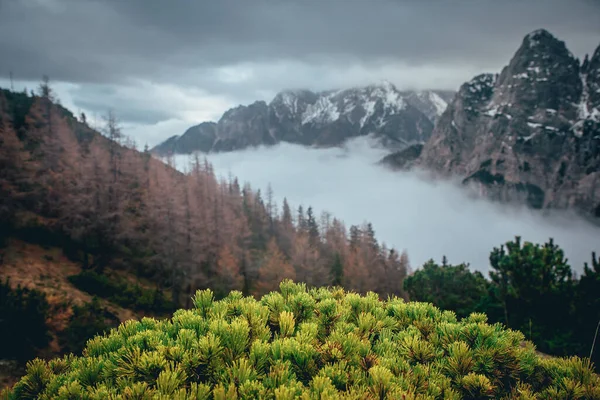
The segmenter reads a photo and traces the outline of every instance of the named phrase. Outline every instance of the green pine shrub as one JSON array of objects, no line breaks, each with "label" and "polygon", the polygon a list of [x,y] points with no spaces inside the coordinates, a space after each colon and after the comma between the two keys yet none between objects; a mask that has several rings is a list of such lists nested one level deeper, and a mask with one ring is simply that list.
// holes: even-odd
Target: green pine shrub
[{"label": "green pine shrub", "polygon": [[76,275],[72,275],[68,277],[69,281],[77,288],[91,294],[108,300],[123,307],[139,311],[159,313],[172,312],[175,308],[173,303],[165,297],[161,291],[144,288],[138,285],[133,285],[124,280],[115,281],[104,275],[91,270],[85,270]]},{"label": "green pine shrub", "polygon": [[50,307],[45,295],[41,291],[21,287],[13,288],[8,280],[0,282],[0,359],[13,359],[24,363],[35,355],[38,349],[46,347],[50,340],[49,329],[46,322]]},{"label": "green pine shrub", "polygon": [[118,325],[119,321],[118,317],[102,306],[95,296],[91,302],[80,306],[76,305],[72,307],[73,313],[69,319],[69,322],[65,330],[59,333],[59,342],[63,351],[69,353],[81,354],[88,340],[89,339],[110,329]]},{"label": "green pine shrub", "polygon": [[5,396],[9,399],[271,399],[486,399],[495,398],[518,399],[600,399],[600,377],[593,373],[588,360],[577,358],[542,358],[520,332],[487,323],[485,314],[473,314],[459,321],[451,311],[442,311],[428,303],[405,302],[397,297],[382,302],[374,292],[363,296],[340,289],[307,289],[305,285],[283,281],[278,292],[272,292],[257,300],[235,291],[217,302],[210,290],[198,291],[193,300],[194,309],[176,311],[170,321],[144,318],[140,321],[127,321],[109,333],[89,340],[81,357],[69,356],[47,362],[36,359],[28,364],[27,373]]}]

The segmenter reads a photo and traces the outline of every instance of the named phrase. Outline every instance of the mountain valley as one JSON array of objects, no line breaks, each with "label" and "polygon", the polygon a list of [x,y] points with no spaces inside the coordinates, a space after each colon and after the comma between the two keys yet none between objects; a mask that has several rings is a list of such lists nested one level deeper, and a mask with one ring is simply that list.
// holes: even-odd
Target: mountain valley
[{"label": "mountain valley", "polygon": [[262,101],[228,110],[218,122],[204,122],[189,129],[182,135],[172,137],[151,150],[157,155],[226,152],[261,146],[271,146],[283,142],[313,147],[339,146],[353,138],[368,136],[391,152],[380,160],[381,165],[396,170],[416,168],[428,171],[435,177],[451,177],[462,180],[463,184],[479,196],[505,203],[525,204],[536,209],[573,209],[594,221],[600,216],[600,47],[582,62],[575,58],[564,43],[545,30],[537,30],[527,35],[513,58],[500,74],[481,74],[461,86],[456,94],[449,91],[401,91],[389,82],[360,88],[316,93],[306,90],[282,91],[268,104]]}]

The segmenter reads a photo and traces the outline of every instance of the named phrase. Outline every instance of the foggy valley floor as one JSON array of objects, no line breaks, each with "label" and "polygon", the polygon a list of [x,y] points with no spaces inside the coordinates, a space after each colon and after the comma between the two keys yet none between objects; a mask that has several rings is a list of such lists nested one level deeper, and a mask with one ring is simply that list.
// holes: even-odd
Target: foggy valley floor
[{"label": "foggy valley floor", "polygon": [[[372,223],[379,240],[394,248],[407,250],[413,268],[418,268],[431,258],[439,262],[444,254],[451,263],[469,262],[472,269],[487,272],[489,268],[489,250],[519,235],[529,242],[542,243],[551,238],[564,250],[574,271],[581,272],[584,262],[589,262],[591,252],[597,249],[600,228],[569,212],[556,211],[548,215],[523,207],[514,207],[470,197],[465,189],[450,181],[430,181],[423,179],[413,172],[407,173],[389,171],[376,163],[389,152],[374,144],[368,137],[350,140],[345,147],[318,149],[283,143],[273,147],[263,147],[227,153],[207,154],[207,159],[213,164],[216,175],[226,177],[230,174],[266,193],[269,183],[280,206],[285,195],[293,208],[312,206],[319,216],[323,210],[330,212],[349,226],[367,221]],[[190,157],[178,154],[175,161],[179,170],[187,170]]]}]

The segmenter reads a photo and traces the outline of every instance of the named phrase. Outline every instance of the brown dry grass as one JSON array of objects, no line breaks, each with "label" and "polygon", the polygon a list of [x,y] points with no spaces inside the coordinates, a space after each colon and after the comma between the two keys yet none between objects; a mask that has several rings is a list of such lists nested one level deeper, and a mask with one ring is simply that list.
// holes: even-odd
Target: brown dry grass
[{"label": "brown dry grass", "polygon": [[67,280],[67,276],[76,274],[81,271],[80,267],[63,256],[61,250],[56,248],[45,249],[39,246],[16,240],[11,240],[5,252],[3,265],[0,265],[0,276],[10,279],[11,286],[19,286],[30,288],[34,288],[45,293],[50,303],[55,304],[61,301],[69,300],[72,304],[79,305],[91,301],[91,296],[77,289]]},{"label": "brown dry grass", "polygon": [[[49,323],[52,331],[60,331],[65,328],[72,312],[71,305],[80,305],[90,302],[92,298],[89,294],[78,289],[69,282],[68,276],[77,274],[81,272],[81,266],[67,259],[59,248],[45,248],[18,240],[11,240],[4,252],[4,262],[0,266],[0,277],[4,279],[9,278],[12,287],[19,285],[23,287],[34,288],[46,294],[49,303],[52,308]],[[137,314],[130,310],[123,308],[101,299],[101,304],[115,314],[121,321],[137,318]]]},{"label": "brown dry grass", "polygon": [[[46,294],[50,308],[48,322],[51,339],[48,347],[40,352],[39,356],[43,358],[50,358],[60,354],[61,350],[58,339],[58,334],[67,327],[71,315],[73,305],[82,305],[91,301],[92,297],[87,293],[78,289],[69,282],[68,276],[77,274],[81,272],[81,266],[71,261],[64,256],[60,248],[43,247],[15,239],[11,239],[5,248],[0,249],[0,280],[4,281],[8,278],[12,287],[20,286],[37,290]],[[141,315],[99,298],[101,305],[117,316],[121,321],[140,318]],[[12,386],[18,378],[14,370],[0,365],[0,389]],[[135,282],[135,278],[123,271],[119,271],[118,275]]]}]

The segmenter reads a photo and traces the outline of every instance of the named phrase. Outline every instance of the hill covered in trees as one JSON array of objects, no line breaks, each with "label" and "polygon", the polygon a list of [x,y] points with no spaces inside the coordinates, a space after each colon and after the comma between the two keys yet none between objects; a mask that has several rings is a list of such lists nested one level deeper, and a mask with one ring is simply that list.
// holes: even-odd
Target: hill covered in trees
[{"label": "hill covered in trees", "polygon": [[[172,293],[174,302],[185,301],[197,288],[211,286],[218,294],[240,289],[246,294],[262,294],[274,288],[258,285],[269,280],[261,278],[279,273],[313,285],[341,284],[360,291],[375,290],[383,294],[402,294],[402,281],[408,270],[407,260],[395,251],[379,244],[370,225],[351,227],[349,236],[343,223],[328,215],[316,216],[310,207],[293,211],[285,201],[280,207],[272,201],[272,193],[262,194],[238,183],[236,179],[218,180],[208,162],[195,159],[189,174],[183,174],[131,146],[126,146],[114,115],[107,116],[104,137],[86,124],[84,116],[76,118],[67,110],[53,103],[51,89],[46,86],[38,97],[4,90],[0,93],[0,120],[2,143],[0,154],[1,219],[4,237],[25,232],[27,236],[59,243],[72,258],[101,273],[105,267],[129,268],[144,276],[158,277]],[[289,264],[281,267],[283,259]]]},{"label": "hill covered in trees", "polygon": [[557,359],[540,357],[519,332],[487,324],[485,315],[475,313],[459,321],[453,312],[439,310],[430,304],[405,302],[396,296],[382,302],[374,292],[363,296],[340,289],[307,289],[306,285],[283,281],[279,291],[267,294],[258,301],[236,290],[220,301],[216,301],[211,290],[196,292],[193,309],[177,311],[170,320],[159,321],[149,318],[128,322],[104,336],[89,341],[82,357],[67,357],[46,362],[37,359],[28,365],[27,375],[5,394],[8,399],[35,398],[64,398],[277,399],[402,399],[475,399],[498,398],[525,399],[600,399],[600,377],[592,372],[588,361],[579,358]]},{"label": "hill covered in trees", "polygon": [[[409,270],[407,257],[377,242],[373,228],[368,224],[348,228],[329,214],[317,216],[310,207],[293,209],[287,202],[277,206],[271,193],[262,194],[232,178],[225,180],[217,179],[209,163],[195,158],[190,174],[183,174],[136,147],[122,135],[115,114],[107,115],[103,132],[96,131],[87,124],[85,115],[75,116],[57,102],[47,81],[40,86],[37,94],[0,90],[0,274],[7,293],[3,300],[3,309],[2,327],[18,324],[30,314],[29,299],[46,298],[50,304],[34,307],[39,318],[48,322],[51,337],[25,346],[18,360],[25,360],[32,355],[50,355],[79,349],[56,344],[50,354],[43,349],[46,343],[58,343],[73,317],[82,342],[97,332],[128,318],[139,318],[145,315],[164,315],[177,307],[189,306],[191,296],[196,290],[211,287],[219,298],[232,290],[240,290],[246,295],[261,295],[274,289],[284,277],[299,280],[312,286],[339,285],[362,292],[369,290],[404,296],[403,281]],[[94,297],[98,300],[90,310]]]}]

